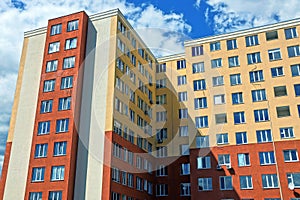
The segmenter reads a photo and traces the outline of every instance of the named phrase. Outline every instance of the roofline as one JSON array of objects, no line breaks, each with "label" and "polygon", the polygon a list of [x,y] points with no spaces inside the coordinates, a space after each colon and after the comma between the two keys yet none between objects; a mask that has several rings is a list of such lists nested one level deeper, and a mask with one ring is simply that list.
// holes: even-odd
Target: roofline
[{"label": "roofline", "polygon": [[174,54],[158,58],[157,59],[158,62],[165,62],[175,60],[181,59],[185,58],[185,53],[177,53],[179,54]]},{"label": "roofline", "polygon": [[191,40],[185,41],[184,44],[185,47],[202,44],[210,42],[222,40],[231,38],[235,38],[243,36],[257,34],[263,32],[270,31],[282,28],[286,28],[290,26],[299,25],[300,21],[300,18],[296,18],[298,19],[286,20],[288,21],[279,22],[271,24],[247,29],[218,35],[210,36],[202,38]]}]

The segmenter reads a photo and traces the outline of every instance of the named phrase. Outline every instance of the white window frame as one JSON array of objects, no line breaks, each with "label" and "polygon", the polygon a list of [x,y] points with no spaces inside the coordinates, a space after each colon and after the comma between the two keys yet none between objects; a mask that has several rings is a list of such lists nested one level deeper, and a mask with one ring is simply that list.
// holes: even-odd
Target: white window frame
[{"label": "white window frame", "polygon": [[51,181],[59,181],[64,180],[65,166],[52,166],[51,171]]}]

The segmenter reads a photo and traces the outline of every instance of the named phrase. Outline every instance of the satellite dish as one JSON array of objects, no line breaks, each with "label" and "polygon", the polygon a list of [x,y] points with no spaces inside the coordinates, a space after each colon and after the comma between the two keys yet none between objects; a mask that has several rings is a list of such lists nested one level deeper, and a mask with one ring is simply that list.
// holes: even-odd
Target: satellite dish
[{"label": "satellite dish", "polygon": [[294,182],[293,184],[292,182],[288,184],[288,188],[293,191],[295,188]]}]

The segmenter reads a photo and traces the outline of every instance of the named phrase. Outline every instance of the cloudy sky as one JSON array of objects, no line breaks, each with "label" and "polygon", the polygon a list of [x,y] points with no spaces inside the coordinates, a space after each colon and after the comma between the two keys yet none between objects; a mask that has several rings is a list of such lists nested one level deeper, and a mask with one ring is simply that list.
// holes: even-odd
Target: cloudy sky
[{"label": "cloudy sky", "polygon": [[[119,8],[134,27],[142,34],[141,36],[150,47],[165,49],[164,54],[173,53],[174,48],[182,52],[182,41],[185,39],[196,38],[259,26],[300,17],[300,0],[294,0],[285,1],[263,0],[259,1],[247,0],[153,0],[146,1],[138,0],[58,0],[53,1],[33,0],[0,0],[0,7],[0,96],[0,168],[2,167],[3,157],[9,122],[18,69],[18,65],[21,52],[24,31],[35,29],[47,25],[47,20],[56,17],[78,11],[85,10],[88,14],[92,14],[111,9]],[[153,28],[160,30],[150,37],[147,37],[148,32],[142,31],[146,29]]]}]

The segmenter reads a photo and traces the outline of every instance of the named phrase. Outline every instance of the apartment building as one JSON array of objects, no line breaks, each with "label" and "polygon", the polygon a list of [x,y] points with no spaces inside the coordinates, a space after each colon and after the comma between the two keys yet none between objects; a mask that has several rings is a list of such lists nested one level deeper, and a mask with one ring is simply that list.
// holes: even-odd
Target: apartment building
[{"label": "apartment building", "polygon": [[185,52],[157,59],[118,9],[89,16],[81,12],[49,20],[47,27],[25,32],[19,72],[1,180],[1,198],[38,200],[83,199],[139,200],[150,199],[215,199],[300,200],[300,165],[298,156],[300,123],[300,40],[300,19],[240,31],[192,40],[184,42]]}]

